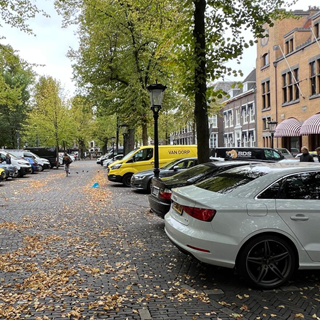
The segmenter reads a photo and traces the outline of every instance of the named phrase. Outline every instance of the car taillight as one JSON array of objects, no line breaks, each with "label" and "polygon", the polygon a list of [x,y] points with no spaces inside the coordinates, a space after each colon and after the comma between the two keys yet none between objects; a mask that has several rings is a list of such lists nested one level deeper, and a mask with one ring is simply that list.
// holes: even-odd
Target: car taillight
[{"label": "car taillight", "polygon": [[210,209],[205,209],[193,207],[185,206],[183,206],[183,210],[189,215],[196,219],[203,221],[206,221],[211,222],[214,217],[216,213],[216,210]]},{"label": "car taillight", "polygon": [[162,198],[166,200],[170,200],[171,198],[171,190],[169,189],[161,189],[159,193],[159,197]]}]

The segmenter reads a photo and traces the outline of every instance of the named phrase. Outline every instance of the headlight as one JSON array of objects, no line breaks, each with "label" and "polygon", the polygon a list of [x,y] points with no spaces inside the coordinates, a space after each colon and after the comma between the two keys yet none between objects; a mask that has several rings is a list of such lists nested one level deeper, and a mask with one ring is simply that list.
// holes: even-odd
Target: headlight
[{"label": "headlight", "polygon": [[118,164],[116,164],[110,168],[113,170],[114,169],[119,169],[121,167],[122,163]]},{"label": "headlight", "polygon": [[138,175],[133,177],[137,180],[141,180],[145,178],[145,175]]}]

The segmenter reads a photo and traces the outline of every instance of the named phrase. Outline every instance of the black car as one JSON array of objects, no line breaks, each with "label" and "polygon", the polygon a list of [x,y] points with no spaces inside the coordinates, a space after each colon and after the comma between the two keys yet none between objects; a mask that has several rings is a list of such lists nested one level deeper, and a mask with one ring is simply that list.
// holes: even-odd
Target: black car
[{"label": "black car", "polygon": [[[160,168],[159,177],[168,177],[176,174],[182,171],[184,171],[198,164],[198,159],[193,157],[190,158],[175,159],[167,164]],[[145,190],[150,193],[151,189],[151,182],[154,175],[154,169],[148,169],[150,170],[145,170],[134,174],[131,178],[131,187],[141,190]]]},{"label": "black car", "polygon": [[182,172],[176,174],[170,177],[160,178],[152,178],[152,188],[151,193],[148,198],[151,209],[151,211],[158,215],[159,217],[164,218],[165,214],[169,211],[171,203],[171,188],[181,187],[197,183],[213,176],[234,167],[251,164],[247,161],[224,161],[222,162],[210,162],[198,165],[191,168]]}]

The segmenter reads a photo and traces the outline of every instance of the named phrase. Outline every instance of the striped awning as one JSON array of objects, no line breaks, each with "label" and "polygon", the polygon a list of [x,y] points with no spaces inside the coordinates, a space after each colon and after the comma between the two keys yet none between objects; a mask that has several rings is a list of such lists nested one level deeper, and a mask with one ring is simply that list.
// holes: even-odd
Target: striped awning
[{"label": "striped awning", "polygon": [[306,120],[305,121],[302,125],[300,131],[300,135],[319,134],[320,134],[320,113],[319,113],[312,116]]},{"label": "striped awning", "polygon": [[300,122],[295,118],[288,118],[277,125],[274,136],[277,137],[293,137],[300,136],[300,132],[301,126]]}]

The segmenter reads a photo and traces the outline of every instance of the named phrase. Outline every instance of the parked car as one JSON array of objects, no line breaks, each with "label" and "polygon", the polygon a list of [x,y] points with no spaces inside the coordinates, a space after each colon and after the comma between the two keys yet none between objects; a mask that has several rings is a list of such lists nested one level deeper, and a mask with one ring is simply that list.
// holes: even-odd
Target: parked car
[{"label": "parked car", "polygon": [[[191,158],[176,159],[168,163],[160,168],[159,177],[166,177],[174,175],[180,172],[190,168],[198,164],[198,160],[195,156]],[[150,170],[145,170],[137,173],[132,176],[131,181],[131,187],[141,190],[145,190],[149,192],[151,191],[151,183],[154,176],[154,169],[148,169]]]},{"label": "parked car", "polygon": [[152,180],[152,188],[151,193],[148,198],[150,206],[152,212],[159,216],[159,217],[164,218],[165,214],[169,211],[171,203],[171,197],[172,189],[197,183],[222,172],[238,166],[246,165],[250,162],[246,161],[225,161],[221,162],[210,162],[198,165],[169,177],[157,178],[154,177]]},{"label": "parked car", "polygon": [[50,161],[48,159],[39,157],[39,156],[30,151],[28,151],[24,150],[24,156],[26,157],[30,157],[36,160],[37,161],[39,166],[40,166],[39,171],[44,171],[42,170],[46,169],[50,168]]},{"label": "parked car", "polygon": [[242,160],[244,161],[249,160],[256,160],[268,162],[277,162],[286,158],[276,150],[272,148],[264,147],[218,147],[211,149],[210,154],[211,157],[222,158],[229,160]]},{"label": "parked car", "polygon": [[[17,158],[17,157],[10,153],[9,154],[11,159],[11,164],[14,166],[18,169],[18,176],[21,177],[28,173],[31,173],[31,167],[30,163],[26,160]],[[8,152],[5,150],[0,150],[0,157],[2,162],[5,162],[6,155]]]},{"label": "parked car", "polygon": [[109,164],[110,165],[114,162],[122,159],[123,158],[123,154],[116,154],[118,155],[114,156],[114,158],[109,159],[105,159],[103,162],[103,166],[106,170],[107,169],[109,168]]},{"label": "parked car", "polygon": [[7,177],[5,169],[4,169],[0,167],[0,182],[5,181]]},{"label": "parked car", "polygon": [[174,189],[172,195],[172,204],[170,210],[165,216],[165,231],[169,238],[181,251],[193,255],[196,259],[209,264],[231,268],[236,267],[240,274],[254,286],[265,289],[272,289],[280,286],[290,279],[296,269],[320,269],[319,205],[320,195],[320,165],[313,163],[302,163],[268,163],[252,164],[231,169],[195,185]]},{"label": "parked car", "polygon": [[0,162],[0,168],[4,169],[6,172],[6,180],[8,180],[10,178],[14,178],[18,177],[18,172],[19,174],[17,167],[13,166],[14,165],[7,164],[4,162]]},{"label": "parked car", "polygon": [[[43,171],[43,168],[44,162],[38,157],[31,152],[28,152],[24,150],[18,150],[20,149],[14,150],[16,149],[9,149],[11,150],[6,149],[7,152],[9,152],[15,156],[19,159],[22,159],[26,160],[30,163],[31,167],[31,171],[32,173],[40,171]],[[49,167],[49,161],[45,159],[44,160],[48,167]],[[39,165],[38,161],[41,161],[39,162],[43,165]]]},{"label": "parked car", "polygon": [[280,153],[280,154],[284,156],[285,159],[294,159],[293,155],[291,153],[288,149],[284,148],[276,148],[274,149]]},{"label": "parked car", "polygon": [[294,158],[298,153],[300,153],[300,150],[297,148],[291,148],[290,151]]},{"label": "parked car", "polygon": [[[132,175],[136,173],[141,171],[150,169],[154,167],[154,145],[148,146],[142,146],[134,150],[129,153],[121,160],[119,160],[113,163],[108,174],[108,180],[114,182],[119,182],[128,187],[131,185],[131,179]],[[197,145],[159,145],[159,166],[163,166],[170,161],[184,157],[197,157]]]},{"label": "parked car", "polygon": [[25,149],[34,153],[40,157],[43,158],[47,159],[50,163],[50,168],[57,167],[58,169],[59,165],[59,159],[57,155],[57,152],[56,147],[29,147]]}]

